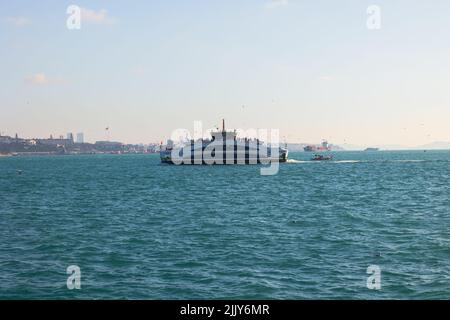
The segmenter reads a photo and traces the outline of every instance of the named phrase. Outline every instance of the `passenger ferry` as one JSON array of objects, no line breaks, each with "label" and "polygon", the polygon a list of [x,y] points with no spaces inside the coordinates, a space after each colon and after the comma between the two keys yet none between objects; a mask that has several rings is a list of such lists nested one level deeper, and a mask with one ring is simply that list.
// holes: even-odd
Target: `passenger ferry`
[{"label": "passenger ferry", "polygon": [[236,130],[232,131],[225,130],[225,122],[223,119],[222,126],[222,130],[219,130],[211,132],[211,139],[200,139],[196,141],[192,140],[187,144],[181,147],[175,147],[173,141],[169,140],[165,148],[161,146],[160,157],[162,163],[173,164],[195,164],[199,165],[214,164],[227,164],[267,164],[271,162],[286,162],[288,158],[288,148],[272,147],[265,144],[258,139],[242,138],[238,138]]}]

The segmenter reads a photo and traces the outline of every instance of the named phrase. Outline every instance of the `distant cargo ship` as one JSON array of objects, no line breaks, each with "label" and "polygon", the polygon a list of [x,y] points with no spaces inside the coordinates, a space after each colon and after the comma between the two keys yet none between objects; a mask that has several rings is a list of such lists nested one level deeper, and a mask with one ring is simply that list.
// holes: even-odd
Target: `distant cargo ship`
[{"label": "distant cargo ship", "polygon": [[[266,163],[271,161],[282,162],[286,162],[288,158],[288,152],[287,148],[265,146],[260,140],[245,138],[243,139],[237,138],[237,131],[225,131],[225,122],[223,119],[222,130],[211,131],[211,139],[191,140],[187,145],[177,148],[173,145],[173,141],[168,140],[166,147],[160,151],[160,158],[162,163],[172,164],[179,163],[182,158],[182,164],[197,164],[201,165],[210,164],[253,164]],[[173,159],[173,155],[180,157],[177,159]],[[220,152],[221,154],[216,157],[214,156]],[[214,151],[204,150],[208,148]]]},{"label": "distant cargo ship", "polygon": [[375,148],[369,147],[370,148],[366,148],[365,151],[374,152],[375,151],[379,151],[379,148]]},{"label": "distant cargo ship", "polygon": [[324,140],[321,145],[309,145],[305,147],[304,146],[304,151],[307,152],[316,152],[327,151],[331,151],[331,147],[328,143],[328,141]]}]

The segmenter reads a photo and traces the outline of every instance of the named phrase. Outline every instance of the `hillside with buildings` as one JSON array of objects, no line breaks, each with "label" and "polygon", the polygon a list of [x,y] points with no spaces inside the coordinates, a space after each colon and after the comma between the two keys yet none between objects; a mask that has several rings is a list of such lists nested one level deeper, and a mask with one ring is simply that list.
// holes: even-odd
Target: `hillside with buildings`
[{"label": "hillside with buildings", "polygon": [[159,149],[159,145],[154,143],[148,144],[125,144],[120,142],[108,141],[98,141],[94,143],[88,143],[84,142],[84,136],[81,132],[77,134],[76,141],[70,132],[64,139],[63,135],[55,139],[52,135],[48,138],[20,138],[17,134],[13,137],[0,135],[0,154],[5,155],[15,155],[38,154],[51,155],[74,154],[87,154],[110,153],[116,154],[137,153],[156,153]]}]

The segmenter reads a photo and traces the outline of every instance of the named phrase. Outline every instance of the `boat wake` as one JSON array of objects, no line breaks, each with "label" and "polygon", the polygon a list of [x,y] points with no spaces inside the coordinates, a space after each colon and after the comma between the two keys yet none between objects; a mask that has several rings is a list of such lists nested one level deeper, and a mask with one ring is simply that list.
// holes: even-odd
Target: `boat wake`
[{"label": "boat wake", "polygon": [[427,160],[411,160],[404,159],[400,160],[393,160],[393,162],[424,162]]},{"label": "boat wake", "polygon": [[294,164],[317,163],[331,163],[342,164],[349,163],[347,164],[358,163],[418,163],[429,162],[442,161],[446,161],[450,162],[450,158],[449,160],[429,160],[421,159],[423,160],[417,159],[403,159],[381,160],[380,159],[374,160],[342,160],[322,161],[304,160],[292,159],[288,159],[285,163]]},{"label": "boat wake", "polygon": [[288,163],[294,164],[309,163],[323,163],[321,162],[330,163],[359,163],[364,161],[358,160],[348,160],[330,161],[323,161],[305,160],[289,159],[285,162]]},{"label": "boat wake", "polygon": [[361,160],[342,160],[338,161],[332,161],[335,163],[359,163],[363,161]]},{"label": "boat wake", "polygon": [[287,163],[294,164],[307,163],[311,163],[314,161],[305,161],[293,159],[289,159],[285,162]]}]

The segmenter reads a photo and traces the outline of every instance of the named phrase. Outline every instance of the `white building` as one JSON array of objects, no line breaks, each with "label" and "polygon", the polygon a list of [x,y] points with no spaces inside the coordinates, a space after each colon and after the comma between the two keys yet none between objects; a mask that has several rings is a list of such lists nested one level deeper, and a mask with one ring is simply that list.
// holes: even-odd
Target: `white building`
[{"label": "white building", "polygon": [[76,138],[76,143],[84,143],[84,133],[77,133]]}]

